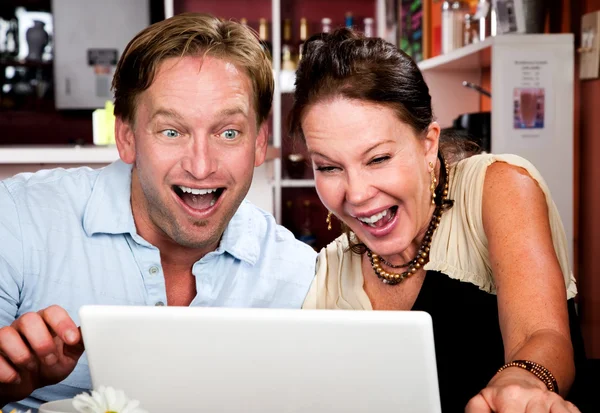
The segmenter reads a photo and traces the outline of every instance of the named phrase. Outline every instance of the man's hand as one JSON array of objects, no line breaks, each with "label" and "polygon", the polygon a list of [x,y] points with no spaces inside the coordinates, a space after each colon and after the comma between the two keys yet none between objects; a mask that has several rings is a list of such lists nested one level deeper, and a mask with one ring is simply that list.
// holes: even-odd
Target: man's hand
[{"label": "man's hand", "polygon": [[13,322],[11,326],[7,326],[0,329],[0,404],[20,400],[28,396],[36,389],[62,381],[73,371],[84,349],[80,331],[64,309],[58,306],[52,306],[35,313],[26,313]]}]

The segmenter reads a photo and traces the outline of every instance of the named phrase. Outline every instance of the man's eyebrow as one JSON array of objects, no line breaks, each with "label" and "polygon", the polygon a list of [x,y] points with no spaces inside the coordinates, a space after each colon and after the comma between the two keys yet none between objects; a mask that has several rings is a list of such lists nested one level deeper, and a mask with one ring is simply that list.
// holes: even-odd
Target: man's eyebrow
[{"label": "man's eyebrow", "polygon": [[[236,106],[234,107],[226,108],[218,112],[215,117],[218,118],[223,118],[235,116],[240,115],[248,118],[247,110],[242,106]],[[184,117],[177,112],[172,110],[163,108],[160,108],[155,111],[151,117],[151,120],[154,120],[155,118],[162,117],[170,118],[175,120],[182,121],[184,120]]]},{"label": "man's eyebrow", "polygon": [[176,112],[168,109],[164,109],[160,108],[161,109],[156,110],[151,117],[151,119],[154,119],[161,116],[178,120],[183,120],[182,116]]},{"label": "man's eyebrow", "polygon": [[245,108],[241,106],[236,106],[234,107],[226,108],[218,112],[217,115],[219,117],[226,117],[230,116],[241,115],[245,117],[249,116],[248,115],[246,108]]}]

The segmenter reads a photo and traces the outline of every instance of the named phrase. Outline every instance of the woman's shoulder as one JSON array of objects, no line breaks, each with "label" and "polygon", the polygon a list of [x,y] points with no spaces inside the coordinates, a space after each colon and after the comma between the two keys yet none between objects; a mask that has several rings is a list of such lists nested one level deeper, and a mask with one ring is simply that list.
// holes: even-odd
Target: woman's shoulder
[{"label": "woman's shoulder", "polygon": [[536,169],[532,163],[526,159],[518,155],[512,154],[500,154],[483,153],[471,156],[458,161],[454,167],[462,172],[485,171],[487,167],[496,162],[501,162],[527,169]]},{"label": "woman's shoulder", "polygon": [[485,182],[487,181],[488,175],[509,170],[523,170],[538,183],[544,192],[548,194],[548,189],[544,180],[537,168],[528,160],[518,155],[510,154],[494,154],[484,153],[471,156],[461,160],[452,166],[450,183],[452,195],[459,198],[466,197],[467,199],[478,198],[482,195]]}]

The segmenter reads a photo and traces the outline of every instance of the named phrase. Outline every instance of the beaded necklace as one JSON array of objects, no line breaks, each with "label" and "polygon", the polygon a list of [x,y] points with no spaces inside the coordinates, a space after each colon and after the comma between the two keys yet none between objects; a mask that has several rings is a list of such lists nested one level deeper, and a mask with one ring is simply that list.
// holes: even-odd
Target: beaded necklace
[{"label": "beaded necklace", "polygon": [[[441,201],[436,207],[433,213],[431,220],[420,247],[416,255],[412,260],[405,264],[397,265],[392,265],[378,255],[367,249],[367,253],[372,267],[378,278],[384,283],[392,285],[396,285],[413,275],[423,266],[429,261],[429,255],[433,234],[439,225],[443,213],[446,209],[445,203],[448,193],[448,184],[449,176],[448,167],[446,163],[446,181]],[[399,268],[408,266],[408,270],[401,273],[388,272],[381,267],[381,263],[393,268]]]}]

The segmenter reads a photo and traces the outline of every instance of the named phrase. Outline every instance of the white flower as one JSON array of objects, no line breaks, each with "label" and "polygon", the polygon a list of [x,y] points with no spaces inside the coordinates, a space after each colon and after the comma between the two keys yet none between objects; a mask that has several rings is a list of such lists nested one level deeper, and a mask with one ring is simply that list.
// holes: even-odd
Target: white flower
[{"label": "white flower", "polygon": [[115,389],[111,387],[100,386],[97,391],[93,390],[91,394],[83,393],[76,396],[73,400],[73,405],[76,410],[81,413],[148,413],[139,407],[139,401],[135,400],[131,400],[127,398],[123,391]]}]

